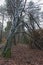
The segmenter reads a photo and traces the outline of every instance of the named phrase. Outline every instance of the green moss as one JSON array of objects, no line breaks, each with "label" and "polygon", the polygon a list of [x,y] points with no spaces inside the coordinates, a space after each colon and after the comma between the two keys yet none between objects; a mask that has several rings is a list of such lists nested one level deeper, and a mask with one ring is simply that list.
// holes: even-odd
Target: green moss
[{"label": "green moss", "polygon": [[11,58],[11,49],[7,49],[6,53],[5,53],[2,55],[6,58]]}]

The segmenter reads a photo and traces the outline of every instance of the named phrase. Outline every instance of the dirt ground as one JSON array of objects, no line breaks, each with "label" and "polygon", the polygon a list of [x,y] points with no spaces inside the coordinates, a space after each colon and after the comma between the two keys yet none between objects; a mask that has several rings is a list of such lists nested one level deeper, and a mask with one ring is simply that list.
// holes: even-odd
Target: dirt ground
[{"label": "dirt ground", "polygon": [[0,58],[0,65],[43,65],[43,51],[41,50],[34,49],[30,49],[28,45],[15,45],[17,46],[13,46],[11,51],[12,53],[11,58],[7,59],[5,59],[1,57]]}]

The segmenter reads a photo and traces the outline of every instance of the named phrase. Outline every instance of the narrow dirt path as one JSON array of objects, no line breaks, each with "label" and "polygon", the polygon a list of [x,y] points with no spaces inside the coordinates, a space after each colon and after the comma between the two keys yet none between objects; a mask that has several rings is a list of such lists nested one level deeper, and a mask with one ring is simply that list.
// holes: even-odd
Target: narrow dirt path
[{"label": "narrow dirt path", "polygon": [[39,50],[31,49],[29,49],[29,47],[25,45],[18,45],[12,48],[12,59],[15,60],[16,64],[19,65],[43,65],[43,51]]},{"label": "narrow dirt path", "polygon": [[13,46],[11,51],[12,53],[11,58],[7,59],[5,59],[2,57],[0,57],[0,65],[43,65],[43,51],[39,50],[35,49],[37,50],[33,49],[30,49],[28,45],[15,45],[17,46]]}]

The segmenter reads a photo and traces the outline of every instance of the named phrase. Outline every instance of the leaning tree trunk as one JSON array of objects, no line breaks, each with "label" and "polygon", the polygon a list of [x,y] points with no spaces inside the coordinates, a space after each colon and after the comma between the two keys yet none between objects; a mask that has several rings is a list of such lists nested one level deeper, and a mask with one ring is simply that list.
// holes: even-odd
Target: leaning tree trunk
[{"label": "leaning tree trunk", "polygon": [[[14,36],[17,29],[18,28],[16,27],[20,25],[16,23],[18,23],[18,17],[20,17],[21,13],[24,9],[25,8],[26,0],[25,1],[24,5],[23,5],[22,4],[22,2],[21,4],[22,0],[17,1],[19,0],[8,0],[8,4],[9,2],[11,7],[13,13],[12,13],[14,18],[12,27],[11,32],[9,35],[8,39],[7,40],[6,45],[3,51],[3,56],[8,57],[8,56],[11,57],[10,53],[11,55],[11,48],[12,44],[11,41],[13,37]],[[21,6],[24,6],[24,7],[23,7]],[[21,22],[20,21],[20,23],[21,23]]]},{"label": "leaning tree trunk", "polygon": [[13,37],[12,33],[13,35],[13,31],[9,36],[6,43],[5,47],[3,51],[3,56],[7,58],[10,57],[11,57],[11,52],[12,40],[12,35]]}]

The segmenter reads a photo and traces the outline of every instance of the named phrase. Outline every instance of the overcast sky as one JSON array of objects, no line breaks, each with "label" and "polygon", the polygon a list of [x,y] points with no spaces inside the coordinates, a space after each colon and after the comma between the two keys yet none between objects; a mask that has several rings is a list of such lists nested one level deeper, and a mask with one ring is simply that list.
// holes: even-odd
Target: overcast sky
[{"label": "overcast sky", "polygon": [[[33,2],[38,4],[43,3],[43,0],[27,0],[27,2],[33,1]],[[0,0],[0,6],[5,4],[5,0]],[[41,11],[43,11],[43,5],[39,5],[41,6]],[[6,26],[6,22],[4,20],[4,26]]]},{"label": "overcast sky", "polygon": [[[32,1],[36,3],[36,2],[41,3],[43,3],[43,0],[27,0],[27,2],[28,2]],[[0,0],[0,5],[1,5],[5,4],[5,0]],[[42,11],[43,9],[43,5],[41,5]]]},{"label": "overcast sky", "polygon": [[0,0],[0,5],[3,5],[5,2],[5,0]]}]

